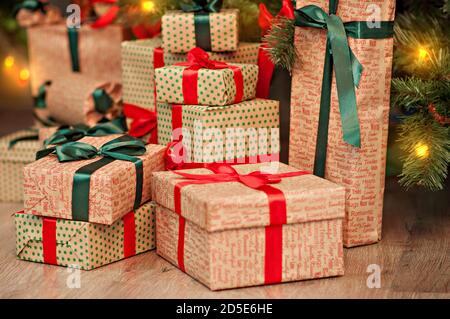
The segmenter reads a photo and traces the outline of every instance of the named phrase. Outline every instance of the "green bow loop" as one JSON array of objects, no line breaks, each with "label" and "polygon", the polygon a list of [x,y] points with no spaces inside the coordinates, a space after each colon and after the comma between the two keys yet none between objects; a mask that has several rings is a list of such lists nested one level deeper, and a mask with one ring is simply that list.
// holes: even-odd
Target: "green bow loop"
[{"label": "green bow loop", "polygon": [[52,153],[56,154],[58,159],[60,163],[74,161],[91,159],[96,157],[97,155],[101,155],[97,148],[89,144],[81,142],[68,142],[61,145],[57,145]]},{"label": "green bow loop", "polygon": [[146,151],[145,143],[142,140],[126,135],[123,136],[106,143],[100,148],[99,153],[101,155],[119,160],[134,162],[137,160],[134,156],[144,155]]},{"label": "green bow loop", "polygon": [[99,123],[93,127],[88,129],[86,133],[87,136],[103,136],[115,134],[123,134],[128,131],[126,120],[124,116],[120,116],[120,117],[114,119],[110,121],[102,122]]},{"label": "green bow loop", "polygon": [[184,3],[180,3],[180,6],[183,12],[205,12],[209,13],[214,12],[220,12],[221,8],[222,8],[223,0],[193,0],[191,4]]},{"label": "green bow loop", "polygon": [[327,37],[329,45],[329,52],[333,56],[333,60],[339,104],[343,134],[343,138],[345,142],[356,147],[361,147],[360,126],[357,110],[356,95],[355,87],[359,85],[363,68],[349,47],[345,26],[341,18],[333,14],[328,15],[324,10],[317,6],[313,5],[308,5],[296,11],[296,25],[303,27],[312,27],[316,28],[327,29]]},{"label": "green bow loop", "polygon": [[26,0],[21,3],[17,4],[13,9],[13,16],[15,17],[21,9],[25,9],[31,11],[36,11],[40,10],[41,12],[45,14],[46,12],[46,7],[48,3],[45,3],[41,1],[35,0]]},{"label": "green bow loop", "polygon": [[34,133],[36,134],[25,136],[20,137],[10,140],[8,144],[8,150],[12,149],[16,144],[25,141],[36,141],[39,139],[38,134]]},{"label": "green bow loop", "polygon": [[40,109],[44,109],[47,107],[46,100],[47,87],[51,85],[51,81],[47,81],[45,82],[39,86],[38,90],[38,94],[34,98],[34,107]]},{"label": "green bow loop", "polygon": [[94,102],[95,109],[98,113],[105,114],[106,114],[113,104],[113,99],[108,95],[104,89],[96,89],[92,94],[92,95]]},{"label": "green bow loop", "polygon": [[44,146],[53,145],[59,145],[67,143],[67,142],[76,141],[86,136],[86,129],[82,128],[64,126],[59,128],[56,132],[44,141]]}]

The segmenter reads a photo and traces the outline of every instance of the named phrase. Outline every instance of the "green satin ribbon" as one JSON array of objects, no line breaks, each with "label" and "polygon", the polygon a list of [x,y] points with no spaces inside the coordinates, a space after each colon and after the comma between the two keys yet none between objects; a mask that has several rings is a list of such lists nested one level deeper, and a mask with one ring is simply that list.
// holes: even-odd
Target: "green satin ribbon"
[{"label": "green satin ribbon", "polygon": [[181,2],[180,5],[182,11],[187,12],[201,12],[199,11],[208,12],[220,12],[221,8],[222,8],[223,0],[193,0],[192,3],[185,3]]},{"label": "green satin ribbon", "polygon": [[211,51],[212,47],[210,24],[210,18],[209,13],[214,12],[220,12],[222,6],[223,0],[214,0],[210,1],[204,0],[193,0],[191,4],[181,3],[180,4],[181,9],[185,12],[194,12],[195,35],[196,41],[196,46],[201,48],[207,51]]},{"label": "green satin ribbon", "polygon": [[60,163],[75,161],[93,159],[99,156],[103,158],[82,167],[75,172],[73,180],[72,195],[72,219],[80,221],[89,221],[89,204],[90,178],[94,172],[116,160],[127,161],[134,163],[136,172],[136,191],[134,205],[134,210],[140,206],[142,200],[143,178],[143,164],[142,160],[136,157],[145,154],[146,150],[144,142],[140,140],[127,135],[125,135],[108,142],[103,145],[98,149],[95,147],[86,143],[78,142],[70,142],[60,145],[39,151],[37,155],[38,159],[51,154],[56,154]]},{"label": "green satin ribbon", "polygon": [[72,70],[74,72],[80,72],[79,55],[79,49],[78,45],[79,39],[78,29],[74,27],[69,27],[68,26],[67,31],[69,46],[71,60]]},{"label": "green satin ribbon", "polygon": [[108,95],[104,89],[95,89],[92,95],[94,102],[94,106],[96,111],[101,114],[106,114],[113,104],[113,99]]},{"label": "green satin ribbon", "polygon": [[311,27],[327,30],[327,40],[322,85],[319,121],[314,169],[314,174],[323,177],[325,173],[325,166],[328,137],[328,131],[331,99],[332,77],[334,68],[344,142],[353,146],[361,148],[361,140],[360,125],[358,116],[355,89],[359,84],[363,70],[362,66],[350,48],[348,42],[348,36],[358,39],[381,39],[393,37],[393,21],[380,21],[380,28],[369,28],[366,21],[361,21],[344,23],[336,14],[338,4],[338,0],[331,0],[329,4],[330,15],[316,5],[309,5],[295,11],[295,25],[301,27]]},{"label": "green satin ribbon", "polygon": [[51,85],[51,81],[47,81],[45,82],[39,86],[37,95],[34,98],[34,107],[39,109],[43,109],[47,107],[46,100],[47,87]]},{"label": "green satin ribbon", "polygon": [[15,5],[12,12],[13,12],[13,16],[16,17],[18,13],[21,9],[25,9],[31,11],[36,11],[40,10],[44,15],[46,12],[46,7],[48,4],[41,1],[35,0],[26,0],[21,3]]},{"label": "green satin ribbon", "polygon": [[95,137],[116,134],[124,134],[127,130],[126,120],[125,117],[120,117],[109,121],[100,123],[90,128],[85,125],[79,125],[71,127],[69,126],[63,126],[58,129],[54,134],[44,141],[44,146],[55,145],[59,145],[67,143],[67,142],[76,141],[86,136],[91,136]]},{"label": "green satin ribbon", "polygon": [[12,149],[16,144],[21,142],[24,141],[36,141],[39,139],[38,135],[36,131],[30,129],[30,133],[33,133],[34,131],[34,134],[25,136],[23,136],[10,140],[8,144],[8,150]]}]

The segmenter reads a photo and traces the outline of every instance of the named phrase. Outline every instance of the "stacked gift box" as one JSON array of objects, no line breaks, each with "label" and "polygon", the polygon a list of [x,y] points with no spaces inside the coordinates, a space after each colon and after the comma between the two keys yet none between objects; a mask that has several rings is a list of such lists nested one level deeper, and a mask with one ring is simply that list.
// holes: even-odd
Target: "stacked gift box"
[{"label": "stacked gift box", "polygon": [[[290,126],[290,166],[278,162],[280,147],[280,102],[266,98],[273,87],[276,69],[262,52],[260,43],[239,43],[238,10],[220,8],[220,1],[194,2],[181,5],[182,11],[169,11],[162,17],[162,38],[121,42],[121,62],[109,57],[107,63],[96,59],[99,55],[86,44],[83,57],[79,55],[78,71],[74,72],[73,47],[64,48],[70,54],[59,61],[73,71],[62,75],[67,81],[57,81],[58,76],[36,70],[34,85],[38,103],[51,119],[66,125],[39,130],[39,137],[11,136],[0,143],[18,145],[21,137],[24,147],[44,145],[37,155],[38,160],[26,165],[24,171],[24,212],[16,214],[17,256],[22,259],[64,266],[76,265],[87,270],[155,248],[157,254],[213,290],[344,275],[343,247],[373,243],[380,239],[388,101],[392,40],[380,33],[371,39],[370,31],[360,39],[349,40],[349,47],[363,65],[369,65],[371,77],[351,78],[351,84],[359,84],[357,108],[348,109],[351,119],[345,118],[339,98],[341,85],[331,81],[328,87],[320,75],[328,77],[332,64],[323,67],[324,55],[331,59],[325,45],[328,30],[313,30],[326,22],[318,18],[327,15],[328,2],[311,1],[296,1],[303,18],[297,21],[295,41],[300,56],[293,69]],[[345,23],[362,19],[365,6],[351,6],[349,1],[340,1],[339,12]],[[83,25],[78,32],[79,45],[97,35],[111,46],[124,40],[118,36],[113,41]],[[384,21],[392,20],[394,9],[390,1],[382,7]],[[290,19],[294,16],[291,2],[285,0],[282,15]],[[100,64],[98,73],[83,74],[83,65]],[[61,33],[60,26],[47,26],[32,31]],[[372,76],[380,79],[378,90],[369,85]],[[34,59],[34,67],[45,69],[45,63]],[[121,68],[124,72],[116,78],[114,74]],[[115,25],[100,30],[111,32]],[[373,66],[367,61],[383,61]],[[339,78],[341,65],[335,65]],[[123,118],[121,100],[123,90]]]}]

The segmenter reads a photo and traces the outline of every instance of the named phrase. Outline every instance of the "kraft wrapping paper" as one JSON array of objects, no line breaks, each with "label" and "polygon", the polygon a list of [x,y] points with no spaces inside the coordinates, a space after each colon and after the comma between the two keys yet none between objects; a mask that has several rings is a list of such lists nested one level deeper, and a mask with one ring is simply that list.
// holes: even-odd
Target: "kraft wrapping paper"
[{"label": "kraft wrapping paper", "polygon": [[[183,144],[187,149],[191,162],[213,162],[238,158],[238,159],[253,156],[279,153],[279,102],[265,99],[255,99],[237,104],[227,106],[213,107],[194,105],[182,105],[182,126]],[[158,124],[158,144],[167,145],[172,139],[173,134],[172,125],[172,105],[167,103],[158,103],[157,110]]]},{"label": "kraft wrapping paper", "polygon": [[[59,163],[55,155],[49,155],[24,167],[24,195],[25,199],[24,208],[25,213],[42,216],[68,219],[72,219],[72,197],[73,177],[76,170],[90,163],[97,161],[100,158],[63,163]],[[93,173],[91,177],[89,200],[89,222],[110,225],[133,209],[136,187],[136,171],[133,163],[125,161],[116,160]],[[146,145],[147,151],[143,156],[136,156],[143,160],[143,181],[142,204],[151,199],[151,176],[152,172],[164,170],[164,163],[163,156],[165,148],[159,145]],[[98,148],[107,142],[116,138],[121,135],[111,135],[103,137],[86,137],[78,141],[90,144]]]},{"label": "kraft wrapping paper", "polygon": [[[181,211],[186,220],[184,251],[185,272],[214,290],[260,285],[264,284],[265,226],[269,225],[269,213],[267,197],[264,193],[247,187],[237,182],[184,186],[181,192]],[[342,234],[342,221],[344,217],[345,192],[344,188],[312,175],[284,178],[281,183],[271,186],[283,190],[287,204],[287,224],[283,226],[282,265],[282,282],[344,275],[344,268]],[[172,172],[154,173],[154,198],[157,203],[157,253],[178,267],[178,251],[179,217],[173,210],[173,189],[176,181],[183,179]],[[242,174],[252,172],[260,168],[261,164],[233,166]],[[281,163],[278,173],[296,170]],[[208,170],[198,169],[185,171],[208,174]]]},{"label": "kraft wrapping paper", "polygon": [[[46,110],[49,116],[61,124],[71,125],[82,124],[93,126],[99,122],[103,118],[110,120],[120,116],[122,109],[122,87],[120,82],[109,82],[87,77],[80,74],[74,73],[54,81],[47,87],[46,101],[47,105]],[[103,89],[109,96],[112,100],[112,105],[105,113],[99,112],[95,109],[94,99],[92,95],[96,89]]]},{"label": "kraft wrapping paper", "polygon": [[[197,87],[198,93],[198,104],[203,105],[220,106],[234,104],[237,89],[233,70],[229,69],[222,69],[218,70],[208,69],[200,69],[198,72],[198,83]],[[181,104],[185,103],[186,98],[183,94],[183,90],[182,86],[183,80],[183,72],[186,67],[173,65],[156,69],[155,74],[157,101],[170,103]],[[243,82],[243,92],[242,101],[249,100],[255,97],[256,93],[256,86],[258,79],[258,66],[250,64],[241,64],[231,63],[229,64],[240,68],[242,72]]]},{"label": "kraft wrapping paper", "polygon": [[8,149],[8,145],[11,140],[36,134],[33,131],[21,130],[0,138],[0,202],[23,202],[23,169],[25,165],[34,161],[36,152],[41,148],[41,143],[38,141],[22,141],[15,144],[13,148]]},{"label": "kraft wrapping paper", "polygon": [[[120,219],[110,226],[84,222],[58,219],[56,223],[57,257],[57,265],[67,267],[77,267],[83,270],[90,270],[119,260],[124,259],[124,240],[123,236],[124,222]],[[44,263],[42,227],[43,218],[38,216],[17,213],[15,217],[16,235],[16,254],[19,259],[33,262]],[[136,255],[155,248],[155,205],[152,201],[140,206],[135,212]]]},{"label": "kraft wrapping paper", "polygon": [[[27,29],[28,39],[28,47],[31,81],[32,94],[36,95],[40,85],[49,80],[51,81],[66,77],[72,73],[69,44],[68,39],[66,22],[52,25],[33,26]],[[88,25],[82,25],[78,31],[79,43],[79,60],[81,72],[87,78],[93,78],[109,82],[121,83],[121,42],[127,38],[124,34],[123,29],[120,25],[113,25],[98,29],[93,29]]]},{"label": "kraft wrapping paper", "polygon": [[[162,29],[163,47],[165,51],[173,53],[184,53],[188,52],[196,46],[195,26],[194,19],[194,13],[187,13],[180,11],[167,11],[162,18]],[[218,13],[210,13],[210,23],[211,51],[215,52],[236,51],[239,40],[239,10],[235,9],[223,9]]]},{"label": "kraft wrapping paper", "polygon": [[[348,247],[375,243],[381,239],[382,214],[385,179],[385,169],[387,142],[393,43],[393,39],[372,40],[349,38],[349,44],[355,55],[364,67],[361,83],[356,91],[358,114],[360,122],[362,147],[358,149],[343,142],[340,115],[334,74],[333,79],[325,178],[344,186],[346,190],[346,216],[344,224],[344,244]],[[324,60],[326,37],[326,30],[296,27],[295,42],[300,57],[293,70],[291,105],[290,165],[302,169],[312,170],[314,165]],[[376,0],[369,2],[361,0],[341,0],[339,4],[337,13],[345,22],[370,20],[372,12],[367,6],[376,4],[381,10],[379,20],[390,21],[394,19],[395,1]],[[304,1],[299,0],[296,8],[311,4],[319,5],[328,13],[328,0]]]},{"label": "kraft wrapping paper", "polygon": [[[122,43],[122,61],[123,83],[123,99],[124,103],[132,104],[146,109],[155,110],[155,104],[154,55],[154,49],[161,47],[162,43],[160,38],[153,39],[131,41],[126,41]],[[225,62],[241,63],[250,64],[258,64],[259,43],[248,43],[240,42],[235,52],[208,52],[210,59]],[[177,63],[186,61],[187,54],[164,52],[164,65],[171,65]]]}]

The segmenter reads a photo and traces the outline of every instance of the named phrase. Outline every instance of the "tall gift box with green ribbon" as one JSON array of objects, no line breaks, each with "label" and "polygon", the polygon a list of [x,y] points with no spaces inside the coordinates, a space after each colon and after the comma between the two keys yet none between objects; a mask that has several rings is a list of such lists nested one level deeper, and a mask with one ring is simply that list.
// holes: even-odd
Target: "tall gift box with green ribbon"
[{"label": "tall gift box with green ribbon", "polygon": [[346,187],[346,217],[344,223],[344,244],[348,247],[374,243],[381,239],[381,233],[388,123],[393,45],[393,23],[395,7],[395,0],[376,0],[368,2],[363,0],[318,0],[310,1],[298,0],[296,4],[295,25],[295,46],[298,52],[298,58],[293,71],[291,105],[290,165],[302,169],[313,170],[316,175],[323,177]]},{"label": "tall gift box with green ribbon", "polygon": [[236,50],[239,42],[239,10],[235,9],[221,9],[222,5],[222,0],[193,0],[188,3],[180,3],[182,11],[167,11],[162,18],[162,29],[163,47],[165,51],[172,53],[185,53],[195,47],[199,47],[207,51],[219,52]]},{"label": "tall gift box with green ribbon", "polygon": [[23,170],[24,166],[34,161],[36,152],[40,149],[42,144],[38,140],[38,133],[32,129],[28,130],[21,130],[7,135],[0,138],[0,202],[19,202],[23,201]]},{"label": "tall gift box with green ribbon", "polygon": [[28,214],[110,225],[131,211],[137,209],[144,203],[150,200],[151,192],[151,173],[164,169],[163,155],[165,150],[163,146],[153,144],[145,146],[144,142],[126,135],[116,135],[98,137],[88,136],[76,141],[70,141],[45,148],[37,153],[38,160],[24,167],[24,212]]}]

